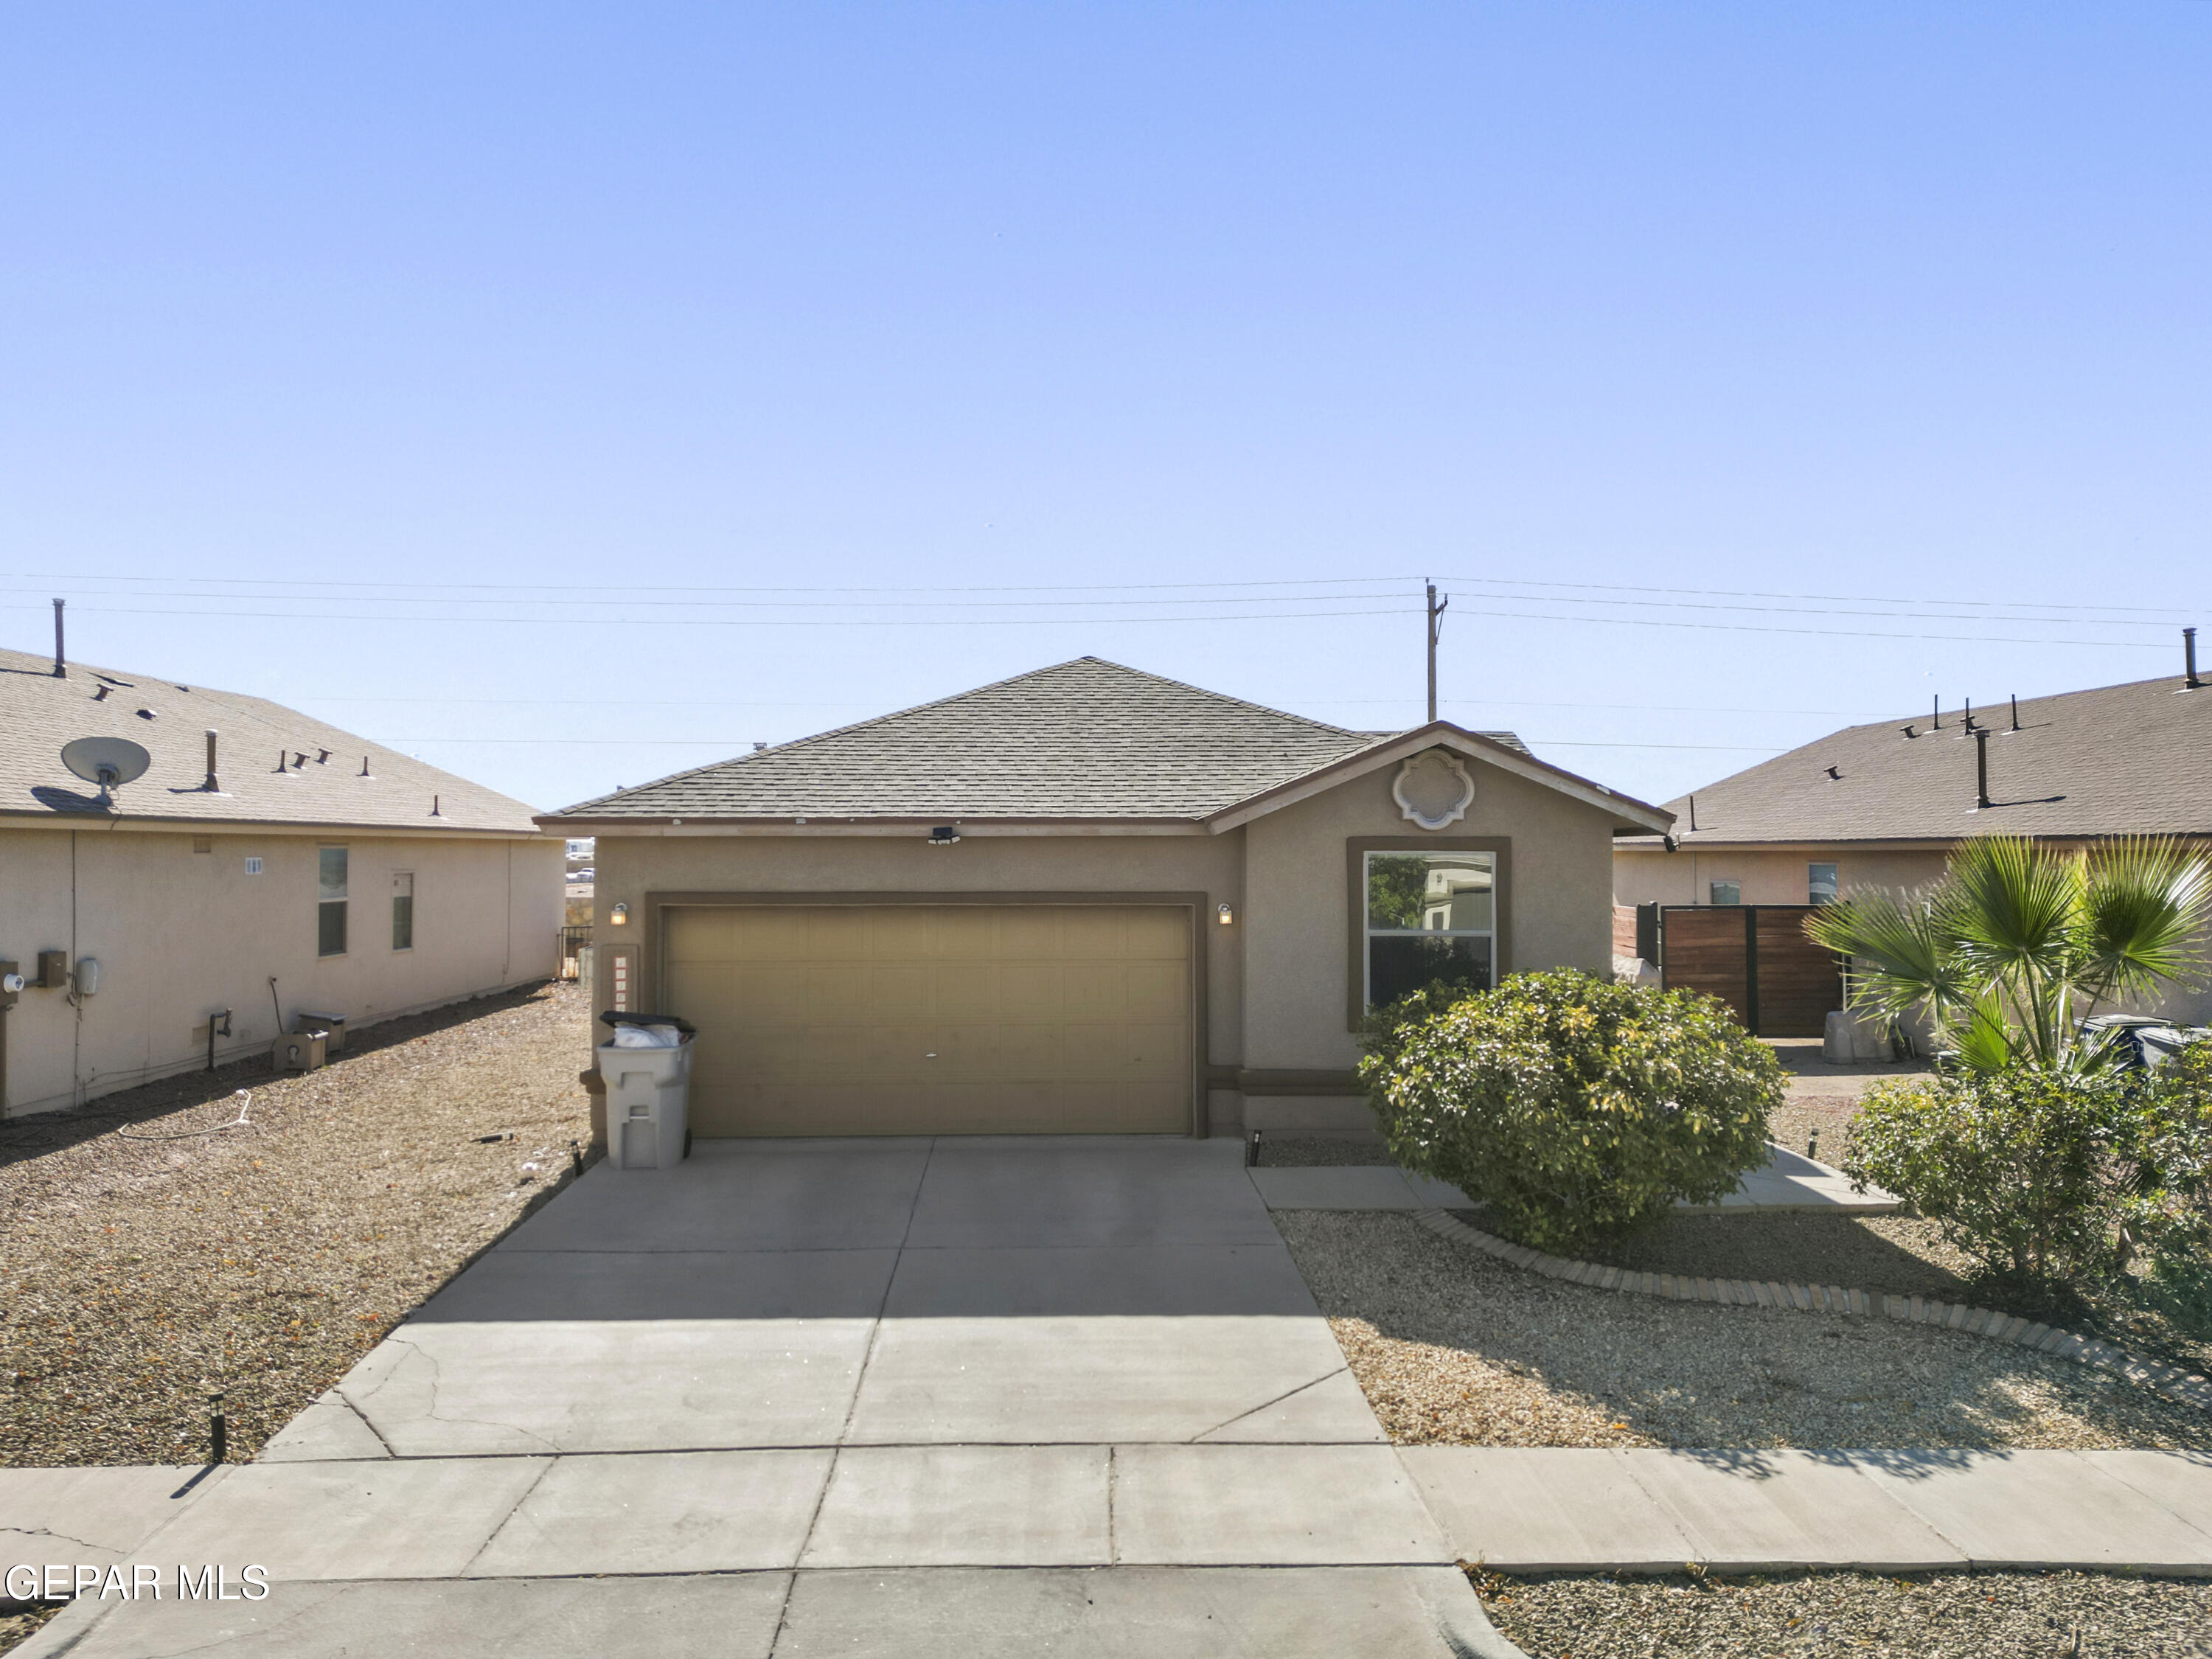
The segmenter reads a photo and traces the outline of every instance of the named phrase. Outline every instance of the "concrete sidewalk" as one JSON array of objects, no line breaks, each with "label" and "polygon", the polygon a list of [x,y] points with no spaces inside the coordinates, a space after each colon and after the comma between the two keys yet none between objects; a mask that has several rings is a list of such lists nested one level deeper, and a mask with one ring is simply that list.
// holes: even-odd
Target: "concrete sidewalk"
[{"label": "concrete sidewalk", "polygon": [[1966,1568],[2122,1570],[2154,1575],[2212,1576],[2212,1451],[1712,1450],[1404,1447],[1398,1451],[1458,1558],[1512,1571],[1668,1571],[1692,1563],[1723,1571],[1834,1567],[1890,1571]]}]

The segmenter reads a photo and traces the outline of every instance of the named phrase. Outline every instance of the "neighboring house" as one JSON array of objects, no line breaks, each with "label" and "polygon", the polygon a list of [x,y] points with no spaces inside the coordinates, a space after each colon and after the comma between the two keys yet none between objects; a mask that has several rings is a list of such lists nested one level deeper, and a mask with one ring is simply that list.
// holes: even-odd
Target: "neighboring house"
[{"label": "neighboring house", "polygon": [[698,1026],[691,1121],[702,1135],[1057,1132],[1234,1133],[1242,1127],[1352,1128],[1372,1123],[1352,1074],[1364,1009],[1442,971],[1475,980],[1554,964],[1609,972],[1611,848],[1616,833],[1665,831],[1669,815],[1532,757],[1512,739],[1437,722],[1397,735],[1346,731],[1089,658],[627,790],[538,819],[558,834],[595,836],[599,1006],[681,1015]]},{"label": "neighboring house", "polygon": [[[100,670],[0,649],[0,957],[32,983],[0,1003],[0,1106],[9,1115],[64,1107],[173,1073],[260,1050],[302,1010],[370,1022],[550,976],[562,914],[562,843],[534,826],[528,806],[269,702],[133,673]],[[150,769],[101,804],[99,789],[64,768],[62,745],[90,736],[130,738],[151,755]]]},{"label": "neighboring house", "polygon": [[[1676,821],[1671,835],[1622,838],[1614,848],[1614,893],[1618,905],[1815,905],[1863,888],[1910,890],[1936,881],[1954,844],[1970,836],[2023,835],[2069,848],[2124,834],[2172,835],[2212,842],[2212,687],[2172,678],[2021,701],[1974,709],[1970,727],[1964,709],[1850,727],[1668,803]],[[2212,994],[2201,988],[2172,994],[2158,1011],[2199,1024],[2212,1017]]]}]

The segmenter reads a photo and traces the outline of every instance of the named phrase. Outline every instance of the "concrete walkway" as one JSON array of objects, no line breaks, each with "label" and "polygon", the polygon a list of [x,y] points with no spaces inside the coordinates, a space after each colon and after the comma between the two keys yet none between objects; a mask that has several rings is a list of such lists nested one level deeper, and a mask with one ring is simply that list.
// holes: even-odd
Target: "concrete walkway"
[{"label": "concrete walkway", "polygon": [[[1384,1164],[1376,1164],[1258,1168],[1249,1173],[1270,1210],[1315,1209],[1367,1210],[1472,1207],[1473,1201],[1455,1187]],[[1890,1214],[1902,1208],[1899,1199],[1875,1187],[1858,1194],[1842,1171],[1773,1145],[1767,1163],[1743,1176],[1736,1189],[1713,1206],[1678,1205],[1683,1213],[1776,1213]]]}]

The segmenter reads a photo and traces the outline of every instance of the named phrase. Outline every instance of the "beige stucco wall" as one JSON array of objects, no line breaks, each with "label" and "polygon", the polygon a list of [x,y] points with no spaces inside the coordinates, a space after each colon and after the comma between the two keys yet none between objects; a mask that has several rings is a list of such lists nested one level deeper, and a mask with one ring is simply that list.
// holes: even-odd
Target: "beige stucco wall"
[{"label": "beige stucco wall", "polygon": [[[920,829],[869,834],[833,825],[735,834],[704,827],[599,828],[595,855],[598,944],[637,950],[640,1007],[657,996],[659,964],[646,926],[651,896],[687,893],[1203,893],[1206,914],[1230,904],[1232,925],[1203,924],[1207,1022],[1205,1060],[1215,1072],[1207,1121],[1215,1133],[1237,1131],[1250,1104],[1220,1079],[1224,1069],[1343,1074],[1358,1058],[1346,1002],[1351,885],[1346,842],[1354,837],[1392,837],[1415,849],[1439,841],[1409,824],[1390,794],[1394,769],[1365,776],[1221,834],[1013,834],[968,825],[958,846],[929,848]],[[1568,964],[1602,974],[1610,969],[1611,818],[1603,811],[1473,760],[1478,790],[1467,817],[1444,834],[1510,839],[1510,933],[1502,952],[1512,969]],[[1362,1127],[1370,1121],[1364,1100],[1307,1094],[1249,1121],[1320,1127]],[[594,1010],[612,1006],[611,956],[596,951]],[[615,904],[628,905],[632,920],[626,931],[608,921]]]},{"label": "beige stucco wall", "polygon": [[1616,903],[1702,904],[1708,902],[1709,884],[1716,880],[1738,880],[1745,904],[1804,904],[1808,902],[1808,866],[1814,861],[1836,863],[1841,891],[1877,888],[1905,890],[1926,885],[1942,875],[1946,855],[1941,848],[1868,849],[1848,848],[1761,850],[1683,848],[1669,854],[1662,850],[1620,849],[1613,854],[1613,894]]},{"label": "beige stucco wall", "polygon": [[[341,1013],[357,1024],[550,975],[562,914],[561,841],[208,830],[213,850],[194,853],[195,836],[103,827],[76,830],[0,828],[0,955],[33,975],[40,950],[59,948],[102,963],[100,990],[75,1006],[63,990],[26,989],[8,1014],[6,1109],[9,1114],[56,1109],[205,1062],[208,1014],[233,1009],[232,1036],[216,1040],[217,1060],[266,1050],[278,1024],[268,981],[274,975],[285,1023],[301,1010]],[[349,951],[342,957],[317,957],[318,851],[322,845],[349,847]],[[415,872],[414,949],[391,950],[391,875],[398,870]],[[262,858],[263,873],[246,875],[246,857]]]},{"label": "beige stucco wall", "polygon": [[1456,836],[1510,838],[1509,901],[1510,936],[1499,943],[1502,963],[1508,972],[1565,965],[1604,974],[1610,971],[1612,835],[1608,816],[1547,787],[1469,759],[1476,791],[1464,818],[1433,836],[1408,823],[1390,793],[1396,769],[1375,772],[1248,824],[1245,1064],[1255,1070],[1350,1070],[1359,1054],[1350,1024],[1350,886],[1346,842],[1355,837],[1395,836],[1409,849]]}]

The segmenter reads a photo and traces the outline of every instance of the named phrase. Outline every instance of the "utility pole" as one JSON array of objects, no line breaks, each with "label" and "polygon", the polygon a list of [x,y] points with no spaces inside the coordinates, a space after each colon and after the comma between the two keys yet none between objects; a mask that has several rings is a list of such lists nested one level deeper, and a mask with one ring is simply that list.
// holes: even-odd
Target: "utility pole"
[{"label": "utility pole", "polygon": [[1443,616],[1449,603],[1448,595],[1440,603],[1434,582],[1427,582],[1426,586],[1427,692],[1427,720],[1431,724],[1437,720],[1437,654]]}]

